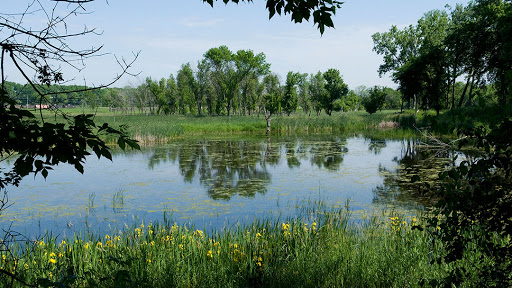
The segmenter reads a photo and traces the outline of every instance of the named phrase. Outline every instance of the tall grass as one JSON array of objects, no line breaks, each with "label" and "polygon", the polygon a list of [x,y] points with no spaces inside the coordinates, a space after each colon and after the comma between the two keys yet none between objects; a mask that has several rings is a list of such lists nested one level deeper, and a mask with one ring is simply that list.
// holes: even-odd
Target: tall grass
[{"label": "tall grass", "polygon": [[[107,115],[103,114],[95,118],[96,123],[107,123],[115,127],[124,126],[129,135],[143,143],[151,143],[166,142],[172,138],[207,135],[255,135],[264,136],[266,131],[266,122],[264,117],[250,116],[194,116],[172,115]],[[290,116],[276,115],[272,117],[271,131],[272,135],[302,135],[370,131],[376,131],[379,124],[384,121],[393,121],[395,111],[383,111],[371,115],[363,112],[333,113],[331,117],[326,115],[314,116],[309,116],[299,113]],[[406,134],[410,135],[412,130],[391,129],[380,130],[384,133],[395,134]]]},{"label": "tall grass", "polygon": [[[93,235],[79,236],[56,243],[50,236],[25,247],[18,246],[12,247],[16,260],[11,260],[10,255],[3,255],[2,268],[14,274],[19,279],[27,283],[39,283],[43,286],[104,287],[420,287],[432,279],[444,276],[444,264],[430,264],[430,258],[443,252],[429,238],[424,230],[410,228],[420,224],[416,218],[384,214],[366,218],[361,224],[351,223],[349,210],[328,210],[315,206],[301,217],[282,220],[256,220],[250,225],[226,227],[220,230],[205,231],[169,223],[155,224],[143,224],[106,235]],[[4,285],[9,278],[3,277]]]}]

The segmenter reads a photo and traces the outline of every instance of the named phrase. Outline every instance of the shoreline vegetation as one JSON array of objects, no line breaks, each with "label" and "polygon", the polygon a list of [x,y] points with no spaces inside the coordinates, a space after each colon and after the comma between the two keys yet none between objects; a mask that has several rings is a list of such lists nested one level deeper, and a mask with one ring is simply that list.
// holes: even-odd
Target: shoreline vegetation
[{"label": "shoreline vegetation", "polygon": [[43,287],[274,287],[421,287],[433,285],[435,280],[443,277],[447,268],[446,263],[431,263],[431,259],[443,254],[442,245],[429,237],[421,217],[393,213],[368,216],[358,223],[351,221],[349,207],[338,209],[327,208],[323,203],[310,203],[310,207],[302,209],[302,217],[273,221],[257,218],[252,224],[227,227],[218,231],[204,231],[193,227],[179,226],[169,221],[159,224],[145,223],[103,235],[82,235],[64,239],[57,244],[54,237],[48,236],[25,246],[13,246],[11,251],[15,256],[2,254],[2,269],[13,273],[21,283],[37,283]]},{"label": "shoreline vegetation", "polygon": [[[240,136],[270,138],[278,136],[329,134],[367,133],[374,137],[389,137],[393,138],[420,137],[424,131],[439,137],[456,137],[455,128],[459,127],[463,122],[473,119],[474,123],[488,126],[496,114],[488,110],[483,114],[484,109],[477,111],[470,109],[447,110],[438,117],[433,111],[421,111],[417,113],[413,110],[384,110],[373,114],[369,114],[363,111],[341,112],[333,112],[331,116],[327,115],[311,116],[298,112],[289,116],[283,115],[275,115],[272,121],[271,135],[266,135],[266,123],[264,114],[258,115],[204,116],[182,115],[114,114],[106,108],[101,108],[84,112],[87,114],[94,114],[95,123],[106,123],[115,128],[122,127],[129,136],[138,141],[142,145],[163,144],[178,138],[204,136],[225,137]],[[59,122],[63,119],[59,117],[52,117],[51,111],[43,111],[45,119]],[[72,109],[62,109],[70,115],[82,114],[82,109]],[[465,119],[469,112],[474,118]],[[107,139],[112,145],[114,140]]]}]

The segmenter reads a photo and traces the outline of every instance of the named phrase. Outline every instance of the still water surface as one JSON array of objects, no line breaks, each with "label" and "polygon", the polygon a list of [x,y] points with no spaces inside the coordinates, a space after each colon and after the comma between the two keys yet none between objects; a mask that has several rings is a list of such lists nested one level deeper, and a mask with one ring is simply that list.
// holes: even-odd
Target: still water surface
[{"label": "still water surface", "polygon": [[87,159],[84,175],[65,165],[57,166],[45,180],[40,176],[24,178],[19,187],[8,187],[9,201],[12,205],[0,217],[0,228],[11,227],[18,232],[33,237],[49,232],[56,236],[70,236],[81,231],[97,232],[155,221],[162,221],[165,217],[182,224],[189,223],[198,228],[217,228],[242,222],[249,222],[258,217],[282,218],[295,216],[299,206],[317,200],[342,207],[350,200],[350,209],[356,211],[371,211],[390,207],[414,209],[422,206],[409,200],[403,201],[385,196],[399,194],[398,186],[389,183],[392,175],[398,173],[401,161],[415,153],[411,148],[414,140],[374,140],[358,136],[347,137],[326,136],[306,139],[273,139],[268,143],[266,139],[254,140],[185,140],[161,146],[143,148],[143,151],[114,153],[113,161],[91,157]]}]

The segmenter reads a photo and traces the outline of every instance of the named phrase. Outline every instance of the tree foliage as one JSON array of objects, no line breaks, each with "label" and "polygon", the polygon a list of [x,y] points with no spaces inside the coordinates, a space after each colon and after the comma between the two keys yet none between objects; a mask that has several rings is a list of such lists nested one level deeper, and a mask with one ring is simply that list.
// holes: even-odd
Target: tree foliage
[{"label": "tree foliage", "polygon": [[300,73],[290,71],[287,75],[283,96],[281,100],[281,106],[283,110],[288,116],[297,109],[298,105],[298,98],[297,87],[299,83],[300,79]]},{"label": "tree foliage", "polygon": [[[433,236],[442,240],[447,250],[447,254],[441,259],[452,264],[448,276],[438,283],[433,284],[449,287],[457,286],[474,287],[510,287],[512,283],[512,221],[512,160],[512,139],[510,131],[512,131],[512,120],[509,116],[489,129],[481,127],[468,127],[459,129],[459,136],[465,136],[459,147],[470,146],[483,149],[483,155],[475,160],[463,160],[458,166],[440,174],[440,180],[445,181],[439,195],[442,200],[437,204],[436,216],[429,219]],[[463,259],[472,264],[478,274],[468,278],[467,269],[462,264]]]},{"label": "tree foliage", "polygon": [[[509,101],[512,84],[512,35],[512,5],[510,1],[498,0],[481,0],[471,2],[465,7],[458,5],[449,12],[437,10],[428,12],[415,24],[400,30],[394,25],[388,32],[373,34],[374,51],[383,56],[383,62],[378,69],[380,76],[391,71],[393,80],[399,84],[404,100],[416,108],[440,110],[444,108],[453,108],[471,103],[477,89],[491,83],[496,86],[499,104],[505,104]],[[457,78],[466,77],[466,86],[457,96]]]},{"label": "tree foliage", "polygon": [[378,86],[374,86],[368,90],[368,95],[362,99],[362,104],[366,111],[370,114],[372,114],[384,108],[386,98],[386,94],[383,88]]},{"label": "tree foliage", "polygon": [[[285,14],[291,14],[291,20],[296,23],[300,23],[304,20],[308,21],[313,15],[313,22],[317,25],[322,35],[324,32],[326,27],[335,27],[331,17],[335,15],[337,9],[341,8],[343,2],[334,0],[310,0],[306,1],[302,0],[267,0],[266,7],[269,12],[269,20],[277,13],[278,15]],[[237,4],[240,2],[252,2],[252,0],[221,0],[226,4],[230,2],[233,2]],[[213,7],[214,0],[202,0]]]},{"label": "tree foliage", "polygon": [[322,76],[325,80],[325,89],[327,93],[324,93],[320,101],[322,107],[328,115],[331,115],[334,108],[334,101],[344,98],[348,93],[348,85],[344,83],[339,71],[339,70],[331,68],[324,72]]}]

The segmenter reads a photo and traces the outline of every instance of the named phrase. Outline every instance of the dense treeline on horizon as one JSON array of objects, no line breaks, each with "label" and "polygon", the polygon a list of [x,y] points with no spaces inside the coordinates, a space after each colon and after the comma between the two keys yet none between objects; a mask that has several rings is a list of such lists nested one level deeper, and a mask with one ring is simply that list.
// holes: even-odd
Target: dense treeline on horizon
[{"label": "dense treeline on horizon", "polygon": [[[271,71],[263,53],[256,55],[250,50],[240,50],[233,54],[225,45],[207,51],[202,59],[194,66],[189,63],[183,64],[176,74],[159,80],[148,77],[140,82],[138,86],[113,87],[82,92],[63,92],[68,91],[84,90],[85,86],[63,85],[40,86],[38,88],[55,94],[43,104],[63,106],[78,106],[85,108],[109,107],[113,111],[119,111],[123,113],[139,113],[153,115],[171,114],[190,115],[259,115],[270,109],[275,113],[283,113],[288,115],[299,110],[309,115],[314,114],[318,115],[323,111],[329,115],[334,111],[350,111],[363,109],[361,105],[364,99],[374,90],[379,90],[385,96],[385,107],[389,109],[398,109],[401,105],[399,92],[389,87],[372,87],[359,86],[352,90],[344,82],[338,69],[331,69],[313,74],[289,71],[285,79]],[[31,86],[6,81],[6,91],[23,106],[40,104],[40,98]]]}]

